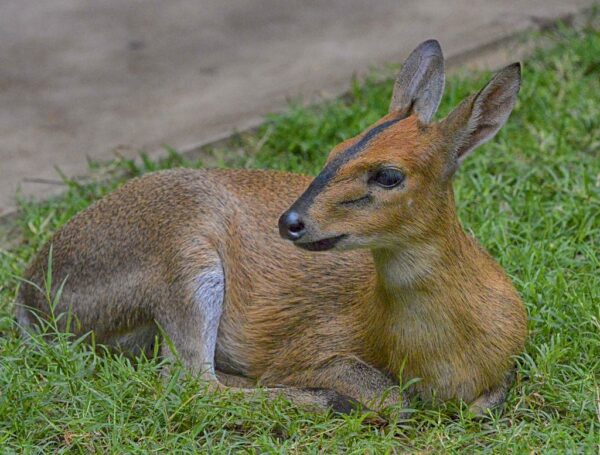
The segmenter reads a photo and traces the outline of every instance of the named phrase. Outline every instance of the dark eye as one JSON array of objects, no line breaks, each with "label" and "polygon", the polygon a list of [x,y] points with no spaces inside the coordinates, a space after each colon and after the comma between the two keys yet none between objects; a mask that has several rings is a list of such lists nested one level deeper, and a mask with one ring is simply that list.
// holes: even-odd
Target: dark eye
[{"label": "dark eye", "polygon": [[392,188],[402,183],[405,177],[403,173],[399,170],[391,168],[385,168],[379,170],[375,173],[371,179],[371,181],[384,188]]}]

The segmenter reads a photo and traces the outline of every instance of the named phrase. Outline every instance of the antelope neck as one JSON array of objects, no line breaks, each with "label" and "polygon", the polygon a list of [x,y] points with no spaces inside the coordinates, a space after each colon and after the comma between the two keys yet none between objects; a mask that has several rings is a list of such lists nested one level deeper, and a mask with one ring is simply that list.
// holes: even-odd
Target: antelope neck
[{"label": "antelope neck", "polygon": [[404,300],[413,291],[421,291],[430,292],[443,287],[442,281],[452,269],[463,266],[464,258],[463,249],[467,242],[466,235],[456,220],[447,230],[431,236],[425,241],[409,245],[401,245],[385,248],[372,250],[376,270],[377,288],[392,298],[397,297]]}]

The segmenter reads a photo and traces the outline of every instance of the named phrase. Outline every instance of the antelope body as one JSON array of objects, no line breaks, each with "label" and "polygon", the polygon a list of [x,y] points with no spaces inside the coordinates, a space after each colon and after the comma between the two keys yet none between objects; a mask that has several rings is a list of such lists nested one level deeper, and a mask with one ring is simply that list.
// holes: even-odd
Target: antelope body
[{"label": "antelope body", "polygon": [[[25,274],[28,281],[42,286],[51,250],[54,288],[65,282],[56,313],[70,311],[76,320],[75,333],[94,331],[97,341],[135,354],[150,349],[161,327],[187,368],[219,387],[231,386],[251,394],[253,384],[259,380],[269,395],[283,394],[296,403],[323,409],[350,410],[355,401],[377,409],[405,401],[396,387],[399,373],[404,381],[420,377],[411,390],[425,398],[465,400],[478,413],[503,402],[515,355],[521,352],[526,335],[526,318],[522,302],[504,272],[474,239],[465,234],[456,215],[451,176],[467,153],[496,133],[511,112],[520,83],[520,66],[512,65],[499,72],[478,94],[469,98],[441,122],[430,122],[442,95],[444,83],[443,57],[436,41],[427,41],[412,52],[397,78],[389,114],[360,135],[335,147],[318,178],[270,171],[244,170],[170,170],[134,179],[70,220],[39,254]],[[17,318],[26,329],[36,323],[33,313],[48,314],[48,303],[33,285],[24,284],[19,291]]]}]

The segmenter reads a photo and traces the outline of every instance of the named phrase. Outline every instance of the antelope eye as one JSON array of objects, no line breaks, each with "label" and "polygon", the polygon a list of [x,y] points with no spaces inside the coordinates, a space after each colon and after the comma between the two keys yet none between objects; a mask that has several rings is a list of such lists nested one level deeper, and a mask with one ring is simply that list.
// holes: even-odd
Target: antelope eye
[{"label": "antelope eye", "polygon": [[405,176],[400,170],[391,168],[384,168],[379,170],[375,173],[371,179],[371,181],[384,188],[391,188],[395,187],[403,182],[405,178]]}]

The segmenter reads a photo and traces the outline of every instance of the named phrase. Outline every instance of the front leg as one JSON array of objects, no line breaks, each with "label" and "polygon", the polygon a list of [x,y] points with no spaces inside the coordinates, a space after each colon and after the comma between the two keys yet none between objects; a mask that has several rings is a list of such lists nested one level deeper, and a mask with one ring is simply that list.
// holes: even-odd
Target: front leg
[{"label": "front leg", "polygon": [[365,363],[357,358],[349,357],[335,358],[321,367],[289,376],[285,379],[286,383],[304,387],[317,387],[330,389],[357,400],[368,409],[372,409],[378,412],[384,411],[391,407],[393,408],[391,414],[393,418],[403,418],[407,416],[397,407],[406,408],[408,403],[404,395],[400,390],[397,383],[390,377],[381,371]]},{"label": "front leg", "polygon": [[511,368],[511,370],[506,374],[504,379],[501,384],[494,388],[485,392],[469,405],[469,411],[477,417],[482,417],[490,410],[503,404],[506,398],[509,389],[514,381],[516,373],[515,368]]}]

